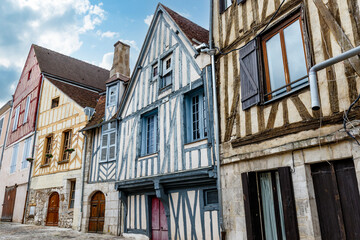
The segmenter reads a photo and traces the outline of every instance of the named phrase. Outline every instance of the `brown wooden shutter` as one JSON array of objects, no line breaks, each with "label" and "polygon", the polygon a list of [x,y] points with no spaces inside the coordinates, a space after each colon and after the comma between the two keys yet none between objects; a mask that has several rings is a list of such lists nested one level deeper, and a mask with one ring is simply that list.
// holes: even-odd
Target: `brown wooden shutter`
[{"label": "brown wooden shutter", "polygon": [[241,93],[242,109],[244,110],[260,102],[259,85],[259,80],[257,50],[257,44],[256,39],[254,39],[241,48],[239,52],[240,57],[239,62],[240,60],[240,73],[241,89]]},{"label": "brown wooden shutter", "polygon": [[247,173],[241,173],[243,190],[246,223],[247,235],[247,239],[250,240],[262,239],[261,232],[261,226],[259,209],[259,205],[257,193],[256,174],[255,172],[251,172]]},{"label": "brown wooden shutter", "polygon": [[291,174],[290,167],[282,167],[278,169],[280,182],[281,194],[283,209],[285,228],[286,238],[289,239],[299,239],[296,211],[296,207],[293,190],[292,179]]}]

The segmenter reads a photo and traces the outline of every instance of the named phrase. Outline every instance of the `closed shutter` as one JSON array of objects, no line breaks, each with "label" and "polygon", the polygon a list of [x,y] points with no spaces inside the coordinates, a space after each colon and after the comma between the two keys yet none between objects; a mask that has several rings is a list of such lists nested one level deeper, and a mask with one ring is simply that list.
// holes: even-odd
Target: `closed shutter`
[{"label": "closed shutter", "polygon": [[259,205],[257,193],[256,172],[250,172],[248,173],[242,173],[241,175],[242,179],[243,193],[245,212],[246,223],[247,237],[248,240],[253,240],[262,239],[261,230],[261,226],[259,209]]},{"label": "closed shutter", "polygon": [[241,89],[241,93],[242,109],[244,110],[260,102],[259,85],[258,61],[257,54],[257,48],[256,39],[254,39],[241,48],[239,53],[240,57],[239,62],[240,60],[240,73]]},{"label": "closed shutter", "polygon": [[11,173],[15,172],[16,168],[17,159],[18,153],[18,149],[19,145],[17,142],[16,146],[15,144],[13,148],[12,159],[10,169],[10,173]]},{"label": "closed shutter", "polygon": [[285,228],[285,232],[287,240],[288,239],[299,239],[298,227],[297,223],[296,208],[294,196],[293,189],[291,174],[290,167],[282,167],[278,169],[279,174],[281,194],[283,209]]},{"label": "closed shutter", "polygon": [[99,160],[103,161],[106,161],[107,156],[107,152],[108,138],[108,134],[103,134],[102,137],[101,153],[101,159]]},{"label": "closed shutter", "polygon": [[116,141],[116,133],[114,132],[112,132],[108,135],[110,135],[109,153],[109,160],[114,160],[115,158],[115,149],[116,143],[115,145]]}]

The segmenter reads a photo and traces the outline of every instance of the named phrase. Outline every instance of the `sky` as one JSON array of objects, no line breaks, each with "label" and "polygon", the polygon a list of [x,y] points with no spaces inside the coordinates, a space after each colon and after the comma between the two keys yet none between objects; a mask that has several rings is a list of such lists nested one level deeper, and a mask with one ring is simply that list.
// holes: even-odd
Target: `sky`
[{"label": "sky", "polygon": [[[0,0],[0,108],[11,99],[19,79],[30,48],[33,43],[107,69],[111,68],[115,43],[120,40],[130,45],[130,65],[131,71],[135,64],[158,2],[154,0],[135,0],[129,1],[121,0]],[[161,3],[208,30],[209,14],[209,0],[162,0]]]}]

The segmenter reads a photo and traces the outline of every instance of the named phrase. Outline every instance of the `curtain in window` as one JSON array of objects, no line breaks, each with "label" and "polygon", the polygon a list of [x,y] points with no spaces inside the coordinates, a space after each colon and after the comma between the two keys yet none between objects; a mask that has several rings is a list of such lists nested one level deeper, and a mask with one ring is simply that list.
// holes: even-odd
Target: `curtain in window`
[{"label": "curtain in window", "polygon": [[274,201],[272,187],[271,173],[270,172],[268,173],[261,173],[260,176],[261,197],[262,201],[262,211],[264,222],[264,227],[265,235],[266,239],[276,240],[278,239],[277,234],[276,225],[276,221],[274,205]]}]

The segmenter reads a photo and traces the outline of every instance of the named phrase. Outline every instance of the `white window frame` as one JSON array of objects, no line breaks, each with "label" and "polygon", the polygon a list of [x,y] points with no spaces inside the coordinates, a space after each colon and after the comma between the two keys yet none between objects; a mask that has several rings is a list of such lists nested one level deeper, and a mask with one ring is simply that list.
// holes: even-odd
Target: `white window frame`
[{"label": "white window frame", "polygon": [[26,160],[28,157],[32,157],[29,155],[30,153],[31,137],[30,137],[25,140],[23,156],[22,162],[21,169],[27,168],[28,165],[28,161]]},{"label": "white window frame", "polygon": [[27,97],[25,109],[24,116],[23,124],[27,122],[28,118],[29,109],[30,105],[31,97],[29,94]]},{"label": "white window frame", "polygon": [[10,167],[10,174],[14,173],[16,170],[17,161],[18,153],[19,143],[18,143],[13,146],[12,159]]},{"label": "white window frame", "polygon": [[[156,153],[158,150],[158,111],[159,110],[155,109],[146,114],[143,115],[141,121],[142,132],[141,137],[142,142],[141,147],[141,156],[144,156]],[[150,117],[154,117],[154,126],[152,130],[153,131],[152,133],[153,139],[150,140],[148,137],[149,128],[148,127],[147,121]],[[149,150],[148,143],[149,140],[154,142],[153,148]]]},{"label": "white window frame", "polygon": [[[110,86],[108,89],[108,99],[107,106],[115,106],[117,103],[117,98],[118,92],[117,85],[112,85],[114,86]],[[114,95],[112,95],[110,94],[113,89],[114,89],[115,93],[114,91]],[[111,101],[111,97],[113,96],[114,97],[114,101]]]},{"label": "white window frame", "polygon": [[[116,138],[117,137],[116,132],[116,123],[115,125],[111,124],[114,122],[112,122],[104,125],[103,124],[102,131],[101,139],[100,152],[99,161],[102,162],[116,161]],[[110,151],[112,147],[114,150],[114,154],[113,158],[110,158]],[[111,143],[111,135],[114,134],[114,143]],[[103,144],[104,139],[105,135],[107,139],[106,145]],[[103,159],[102,156],[103,150],[105,152],[105,156]]]},{"label": "white window frame", "polygon": [[15,110],[15,115],[13,124],[12,131],[15,131],[17,129],[18,125],[19,116],[20,110],[20,106],[18,106]]},{"label": "white window frame", "polygon": [[[159,83],[159,88],[161,89],[165,89],[172,85],[173,79],[172,71],[173,69],[173,64],[172,53],[169,54],[165,56],[167,57],[162,58],[160,62],[160,68],[161,66],[160,73],[161,75]],[[163,81],[165,81],[165,80],[168,75],[171,75],[169,76],[171,80],[169,84],[166,85],[165,86]],[[166,63],[169,59],[171,61],[170,66],[169,68],[166,68]]]}]

